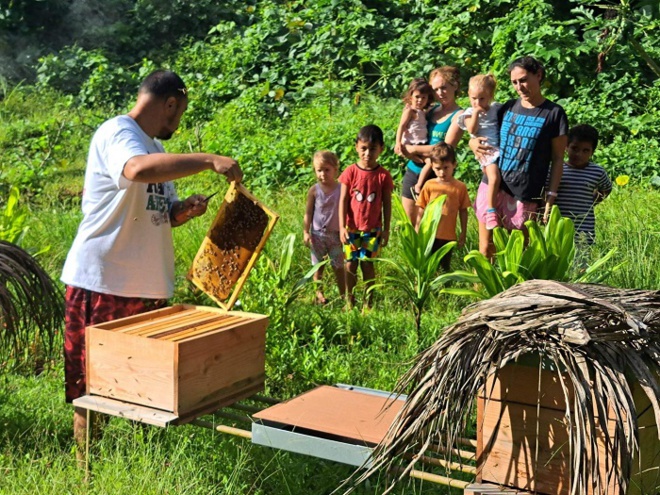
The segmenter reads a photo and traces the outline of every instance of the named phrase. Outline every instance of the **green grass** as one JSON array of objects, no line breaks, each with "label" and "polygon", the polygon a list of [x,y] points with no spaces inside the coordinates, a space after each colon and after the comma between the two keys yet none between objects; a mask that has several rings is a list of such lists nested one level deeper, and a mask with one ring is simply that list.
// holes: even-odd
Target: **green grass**
[{"label": "green grass", "polygon": [[[191,426],[162,429],[154,427],[141,428],[116,417],[110,421],[94,451],[92,479],[86,485],[81,471],[76,467],[71,426],[71,408],[64,403],[62,364],[59,356],[40,377],[9,375],[0,378],[0,494],[30,493],[159,494],[318,494],[329,493],[352,473],[351,467],[252,445],[247,441]],[[344,383],[391,390],[418,350],[434,342],[444,327],[452,323],[469,300],[448,296],[434,297],[422,321],[422,341],[418,343],[411,312],[392,293],[379,292],[376,309],[365,316],[358,311],[344,312],[329,272],[325,278],[334,299],[328,306],[312,306],[312,288],[282,313],[278,323],[269,327],[267,341],[267,394],[286,399],[320,384]],[[626,262],[613,278],[614,283],[623,287],[658,288],[660,249],[659,239],[660,211],[654,190],[617,186],[611,197],[597,208],[599,231],[594,256],[614,245],[619,249],[618,260]],[[303,191],[291,191],[286,194],[256,192],[283,216],[241,298],[245,310],[268,313],[268,278],[266,256],[277,262],[286,233],[301,231]],[[34,213],[33,226],[27,240],[30,245],[51,245],[51,250],[41,261],[56,277],[76,229],[79,215],[74,209],[53,207]],[[176,300],[210,303],[190,290],[183,278],[211,219],[209,215],[175,231],[178,278]],[[292,283],[310,267],[308,250],[299,242],[294,257]],[[397,493],[451,493],[444,487],[412,480],[410,485],[402,486]],[[382,481],[375,480],[359,489],[358,493],[382,492]],[[468,248],[477,247],[476,222],[471,216]],[[396,224],[392,241],[385,253],[397,258]],[[460,266],[460,256],[454,256],[455,265]]]},{"label": "green grass", "polygon": [[[96,445],[92,462],[93,476],[87,485],[76,465],[71,423],[72,409],[64,403],[62,361],[58,356],[40,377],[1,376],[0,414],[0,493],[85,493],[284,494],[328,494],[354,471],[348,466],[252,445],[247,441],[192,426],[142,429],[125,420],[113,417]],[[444,327],[455,319],[463,303],[449,296],[434,302],[425,315],[422,327],[425,331],[423,342],[418,342],[410,312],[389,294],[378,294],[376,310],[366,315],[357,310],[345,312],[329,272],[324,280],[335,300],[326,306],[312,306],[312,288],[290,306],[277,324],[269,327],[267,338],[266,394],[280,398],[288,398],[322,384],[344,383],[390,390],[421,346],[430,344]],[[302,224],[300,206],[305,191],[295,191],[291,194],[256,193],[283,216],[241,297],[244,310],[270,313],[266,296],[272,289],[268,281],[266,256],[277,262],[285,235],[291,231],[299,234]],[[40,259],[42,264],[57,278],[80,217],[76,209],[54,205],[33,214],[32,227],[26,238],[27,245],[50,245],[50,251]],[[184,277],[211,219],[209,215],[175,231],[178,285],[175,300],[213,305],[210,301],[191,290]],[[295,282],[310,267],[309,252],[300,241],[296,247],[291,282]],[[435,494],[452,492],[441,486],[412,480],[395,493]],[[359,489],[358,494],[382,491],[383,481],[374,480]],[[393,255],[398,248],[395,240],[389,249]]]},{"label": "green grass", "polygon": [[[324,307],[312,305],[314,288],[310,287],[286,309],[280,305],[297,280],[310,268],[309,251],[302,245],[302,221],[306,190],[314,181],[308,161],[311,148],[335,146],[346,166],[352,160],[352,132],[372,117],[388,126],[386,139],[392,139],[399,102],[385,105],[390,123],[372,102],[356,110],[339,106],[332,115],[320,108],[309,108],[288,123],[249,123],[218,119],[203,129],[203,143],[225,154],[240,154],[252,178],[264,174],[251,182],[257,197],[282,216],[240,298],[244,310],[271,315],[266,354],[266,394],[285,400],[320,384],[346,383],[391,391],[419,350],[429,346],[472,300],[446,295],[433,296],[423,315],[418,339],[411,307],[393,291],[380,289],[376,296],[376,309],[364,316],[358,309],[345,313],[329,269],[323,279],[332,302]],[[62,357],[57,355],[40,377],[13,375],[0,376],[0,494],[66,493],[119,494],[328,494],[353,472],[352,467],[252,445],[247,441],[192,426],[163,429],[152,427],[142,428],[120,418],[112,418],[94,449],[92,480],[85,484],[82,473],[76,466],[71,423],[72,409],[64,403]],[[51,160],[58,165],[47,173],[40,196],[30,196],[29,229],[23,245],[35,248],[51,247],[38,260],[57,279],[78,225],[85,152],[91,133],[101,117],[82,110],[66,129],[66,144],[54,150]],[[590,257],[594,259],[617,246],[616,263],[624,263],[608,283],[625,288],[659,289],[660,281],[660,205],[657,191],[634,183],[618,188],[597,209],[598,237]],[[207,297],[193,290],[184,277],[213,218],[210,214],[175,230],[177,287],[173,301],[214,305]],[[0,130],[0,155],[10,156],[14,137],[32,139],[33,130],[42,128],[32,120],[48,120],[47,133],[57,124],[42,107],[33,110],[18,92],[2,109],[21,118]],[[209,206],[214,212],[227,186],[224,180],[209,172],[177,182],[179,194],[222,192]],[[275,287],[274,281],[285,238],[291,232],[298,236],[291,273],[282,288]],[[286,172],[303,177],[295,187],[267,183],[268,171],[298,156],[308,160]],[[460,493],[426,482],[412,481],[395,493],[431,494]],[[476,219],[470,213],[466,248],[452,257],[455,268],[463,267],[462,256],[478,246]],[[192,129],[184,129],[167,147],[173,151],[188,151],[188,142],[195,142]],[[401,260],[399,233],[401,226],[393,222],[391,242],[382,255]],[[374,480],[358,489],[358,493],[381,493],[384,480]],[[388,150],[383,160],[394,169],[399,163]],[[282,130],[282,140],[275,145],[266,138],[279,134],[272,129]],[[73,111],[54,106],[59,120]],[[258,131],[259,140],[242,139]],[[263,171],[256,159],[266,155]],[[467,184],[474,193],[477,184]],[[380,274],[388,268],[379,264]]]}]

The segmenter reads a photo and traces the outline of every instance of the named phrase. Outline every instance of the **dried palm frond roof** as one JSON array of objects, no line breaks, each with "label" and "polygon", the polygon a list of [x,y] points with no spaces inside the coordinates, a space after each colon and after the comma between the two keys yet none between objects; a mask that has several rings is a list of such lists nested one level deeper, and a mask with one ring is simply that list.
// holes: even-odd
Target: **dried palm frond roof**
[{"label": "dried palm frond roof", "polygon": [[9,365],[9,359],[14,358],[14,366],[21,365],[25,350],[33,346],[41,346],[46,357],[52,355],[55,344],[55,334],[62,329],[64,321],[64,299],[62,293],[56,284],[30,253],[15,244],[0,240],[0,373]]},{"label": "dried palm frond roof", "polygon": [[[467,307],[458,321],[447,329],[435,344],[420,354],[411,368],[398,383],[395,393],[408,393],[408,398],[382,443],[375,449],[371,468],[348,481],[354,486],[383,468],[403,467],[386,492],[411,471],[417,459],[435,442],[444,447],[454,447],[468,424],[475,397],[490,375],[524,354],[536,353],[564,372],[559,375],[566,402],[566,417],[569,427],[572,494],[584,494],[591,485],[599,492],[613,480],[624,494],[630,478],[632,458],[638,448],[637,420],[629,376],[639,383],[652,404],[656,423],[660,425],[660,387],[656,378],[660,365],[660,291],[622,290],[604,286],[533,280],[518,285],[492,298]],[[606,479],[602,479],[598,467],[597,428],[602,431],[610,468]],[[608,406],[616,413],[614,433],[609,433],[606,425]]]}]

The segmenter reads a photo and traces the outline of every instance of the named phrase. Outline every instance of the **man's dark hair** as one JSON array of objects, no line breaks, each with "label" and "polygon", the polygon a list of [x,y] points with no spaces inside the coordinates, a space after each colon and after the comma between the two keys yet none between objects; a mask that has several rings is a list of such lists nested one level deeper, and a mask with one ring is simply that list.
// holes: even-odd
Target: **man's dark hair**
[{"label": "man's dark hair", "polygon": [[139,89],[139,93],[144,93],[149,94],[161,99],[166,99],[170,97],[183,98],[187,96],[187,90],[184,82],[175,72],[167,70],[156,70],[149,74],[140,85]]},{"label": "man's dark hair", "polygon": [[368,143],[374,143],[379,145],[384,146],[384,141],[383,132],[379,126],[373,125],[367,125],[360,129],[357,136],[356,141],[362,141]]},{"label": "man's dark hair", "polygon": [[582,125],[577,125],[571,128],[568,133],[568,142],[570,143],[574,141],[585,142],[589,142],[592,146],[594,152],[598,144],[599,138],[599,134],[596,128],[590,125],[586,124],[580,124]]},{"label": "man's dark hair", "polygon": [[545,78],[545,69],[542,63],[530,56],[526,56],[515,59],[513,62],[511,62],[508,68],[509,73],[513,71],[517,66],[531,73],[536,74],[540,72],[541,78],[540,80],[542,83]]}]

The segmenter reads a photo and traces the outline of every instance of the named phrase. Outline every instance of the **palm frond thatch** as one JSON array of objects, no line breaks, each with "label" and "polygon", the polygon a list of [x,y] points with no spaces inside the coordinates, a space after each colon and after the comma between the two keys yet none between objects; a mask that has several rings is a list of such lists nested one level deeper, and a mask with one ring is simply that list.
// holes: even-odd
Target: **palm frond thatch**
[{"label": "palm frond thatch", "polygon": [[13,366],[18,366],[26,350],[38,345],[46,355],[51,355],[54,345],[56,332],[61,331],[64,319],[64,303],[62,293],[47,273],[29,253],[14,244],[4,241],[0,242],[0,371],[13,361]]},{"label": "palm frond thatch", "polygon": [[[656,424],[660,424],[660,387],[656,378],[660,365],[660,291],[622,290],[596,285],[559,283],[551,281],[533,280],[518,285],[490,299],[467,307],[457,322],[446,330],[437,342],[418,356],[413,366],[398,383],[396,393],[408,393],[408,398],[383,441],[374,451],[371,468],[349,481],[354,486],[381,469],[403,468],[385,493],[406,476],[432,443],[445,447],[454,447],[468,424],[475,397],[489,376],[522,355],[532,353],[552,362],[555,368],[564,372],[559,374],[565,397],[570,442],[571,494],[584,494],[592,486],[596,493],[605,493],[609,483],[617,483],[621,494],[625,493],[630,478],[632,459],[638,448],[636,410],[630,381],[637,381],[648,397],[652,406]],[[608,471],[604,476],[598,468],[599,456],[596,437],[601,433],[604,437]],[[613,433],[607,428],[608,406],[615,413]]]}]

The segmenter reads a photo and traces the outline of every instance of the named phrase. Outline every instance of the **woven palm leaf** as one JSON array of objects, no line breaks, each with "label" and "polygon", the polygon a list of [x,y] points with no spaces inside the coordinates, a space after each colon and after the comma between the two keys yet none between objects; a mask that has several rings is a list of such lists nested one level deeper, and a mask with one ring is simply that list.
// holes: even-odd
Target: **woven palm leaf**
[{"label": "woven palm leaf", "polygon": [[62,329],[64,321],[64,303],[62,293],[47,273],[29,253],[14,244],[0,240],[0,371],[9,366],[16,367],[24,363],[25,352],[32,350],[33,358],[35,352],[43,352],[40,357],[52,355],[56,333]]},{"label": "woven palm leaf", "polygon": [[[650,400],[656,424],[660,424],[660,387],[656,378],[660,365],[660,291],[623,290],[597,285],[559,283],[551,281],[533,280],[518,285],[492,298],[467,307],[458,321],[447,329],[436,343],[418,356],[412,367],[397,384],[396,393],[408,393],[408,398],[382,443],[375,449],[370,469],[355,474],[348,482],[352,487],[383,468],[399,472],[385,493],[406,476],[431,445],[455,448],[470,419],[475,397],[490,375],[524,354],[537,354],[563,372],[559,375],[566,403],[566,418],[570,437],[571,491],[573,495],[587,493],[587,487],[594,487],[594,493],[605,493],[610,482],[618,483],[620,495],[625,493],[630,479],[632,460],[638,449],[637,420],[631,382],[637,381]],[[599,453],[596,442],[597,434],[602,435],[607,457],[607,475],[599,472]],[[608,407],[615,412],[613,431],[609,431],[606,423]]]}]

